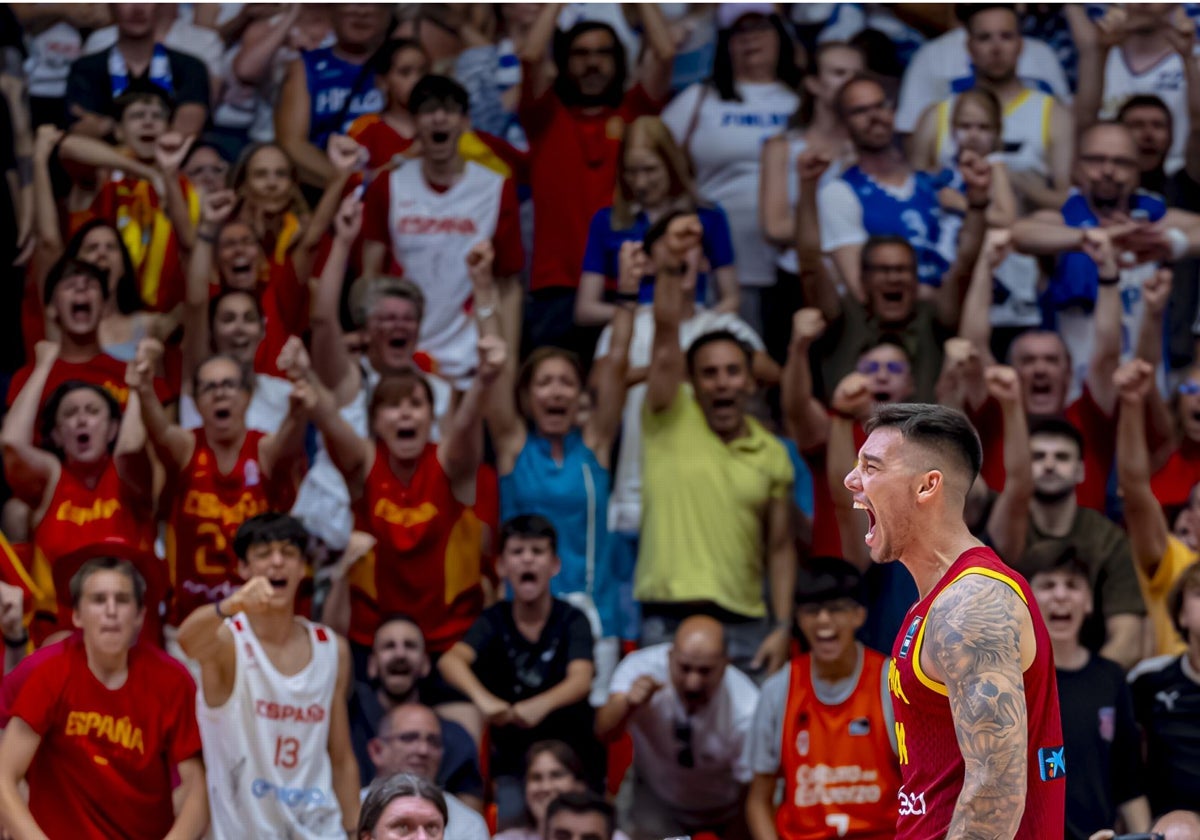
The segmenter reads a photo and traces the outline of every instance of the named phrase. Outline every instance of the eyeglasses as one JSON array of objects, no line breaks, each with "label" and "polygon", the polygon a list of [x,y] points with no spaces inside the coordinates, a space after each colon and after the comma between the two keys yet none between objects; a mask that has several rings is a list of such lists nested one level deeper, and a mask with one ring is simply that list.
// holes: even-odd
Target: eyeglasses
[{"label": "eyeglasses", "polygon": [[1194,396],[1195,395],[1200,394],[1200,383],[1189,380],[1180,384],[1177,390],[1180,395]]},{"label": "eyeglasses", "polygon": [[848,612],[858,605],[853,599],[844,597],[823,601],[806,603],[799,606],[798,611],[803,615],[811,617],[817,616],[823,611],[827,611],[832,614],[836,614]]},{"label": "eyeglasses", "polygon": [[441,100],[431,99],[421,103],[416,112],[419,115],[428,115],[433,114],[440,110],[451,116],[458,116],[464,114],[464,109],[461,104],[450,100]]},{"label": "eyeglasses", "polygon": [[866,375],[874,375],[884,368],[889,374],[898,375],[906,373],[909,369],[908,363],[901,361],[895,361],[881,362],[873,360],[865,360],[859,362],[856,369],[860,373]]},{"label": "eyeglasses", "polygon": [[443,748],[443,741],[439,733],[423,733],[412,731],[408,731],[377,736],[379,741],[387,743],[393,742],[408,745],[413,745],[423,740],[430,748],[439,750]]},{"label": "eyeglasses", "polygon": [[891,104],[886,100],[881,100],[876,102],[862,105],[851,108],[847,108],[844,112],[844,118],[852,118],[864,116],[879,111],[891,110]]},{"label": "eyeglasses", "polygon": [[677,756],[677,762],[682,768],[691,769],[695,768],[695,757],[692,746],[693,727],[689,718],[682,721],[676,721],[674,728],[674,736],[680,746]]},{"label": "eyeglasses", "polygon": [[1085,165],[1091,167],[1101,167],[1106,164],[1110,164],[1115,168],[1132,169],[1136,169],[1138,165],[1137,159],[1121,156],[1109,156],[1094,154],[1084,154],[1079,156],[1079,161]]},{"label": "eyeglasses", "polygon": [[199,395],[206,395],[214,394],[218,391],[232,391],[240,389],[242,385],[241,381],[234,379],[224,379],[217,381],[212,381],[204,382],[199,385]]}]

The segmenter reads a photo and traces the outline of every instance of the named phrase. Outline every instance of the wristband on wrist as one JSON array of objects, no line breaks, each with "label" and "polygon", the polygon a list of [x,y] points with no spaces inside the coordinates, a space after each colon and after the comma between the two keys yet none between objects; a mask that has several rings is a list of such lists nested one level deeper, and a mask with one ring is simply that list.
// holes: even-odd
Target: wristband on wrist
[{"label": "wristband on wrist", "polygon": [[216,614],[223,620],[227,619],[233,617],[227,614],[222,611],[221,606],[221,601],[219,600],[213,603]]},{"label": "wristband on wrist", "polygon": [[30,638],[27,630],[23,630],[22,636],[17,638],[11,639],[6,636],[4,638],[4,644],[6,648],[14,650],[23,649],[29,644]]},{"label": "wristband on wrist", "polygon": [[1165,230],[1164,234],[1170,246],[1172,261],[1176,261],[1181,259],[1186,256],[1189,245],[1188,238],[1184,232],[1178,228],[1173,227]]},{"label": "wristband on wrist", "polygon": [[206,232],[202,227],[196,230],[196,238],[201,241],[211,244],[215,244],[217,237],[216,232]]},{"label": "wristband on wrist", "polygon": [[854,415],[835,408],[831,408],[830,411],[836,417],[854,422],[858,420],[858,417]]},{"label": "wristband on wrist", "polygon": [[639,303],[639,294],[636,292],[617,291],[614,296],[614,300],[619,303]]},{"label": "wristband on wrist", "polygon": [[982,211],[986,210],[990,206],[990,201],[986,200],[982,202],[972,203],[968,203],[968,210]]},{"label": "wristband on wrist", "polygon": [[1098,276],[1098,284],[1102,286],[1114,286],[1118,284],[1120,280],[1119,274],[1109,277],[1107,277],[1102,274]]}]

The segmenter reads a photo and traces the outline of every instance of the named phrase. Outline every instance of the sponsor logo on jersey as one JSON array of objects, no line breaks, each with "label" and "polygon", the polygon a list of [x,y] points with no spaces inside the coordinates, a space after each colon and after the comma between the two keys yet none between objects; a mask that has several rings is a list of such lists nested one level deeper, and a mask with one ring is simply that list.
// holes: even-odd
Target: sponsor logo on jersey
[{"label": "sponsor logo on jersey", "polygon": [[858,765],[828,766],[823,763],[815,766],[803,765],[796,769],[796,781],[794,804],[798,807],[808,807],[818,805],[840,805],[874,803],[879,802],[882,797],[882,789],[879,783],[877,771],[866,769]]},{"label": "sponsor logo on jersey", "polygon": [[1115,707],[1108,706],[1098,709],[1098,720],[1100,737],[1107,742],[1112,742],[1115,735]]},{"label": "sponsor logo on jersey", "polygon": [[63,501],[55,511],[55,520],[81,526],[94,522],[113,518],[120,509],[121,505],[118,499],[95,499],[89,506],[74,505],[71,501]]},{"label": "sponsor logo on jersey", "polygon": [[1038,753],[1041,781],[1052,781],[1065,777],[1065,749],[1062,745],[1054,747],[1044,747],[1039,749]]},{"label": "sponsor logo on jersey", "polygon": [[850,736],[865,736],[870,734],[870,720],[866,717],[860,717],[850,721],[848,729]]},{"label": "sponsor logo on jersey", "polygon": [[298,788],[276,785],[262,778],[257,778],[252,782],[251,791],[255,798],[260,799],[271,797],[288,807],[295,808],[302,806],[315,806],[322,805],[329,801],[330,797],[326,792],[317,787]]},{"label": "sponsor logo on jersey", "polygon": [[898,792],[898,811],[901,816],[922,816],[926,814],[927,808],[923,791],[919,793],[907,793],[902,785]]},{"label": "sponsor logo on jersey", "polygon": [[923,616],[916,616],[907,629],[898,654],[899,659],[906,659],[909,654],[916,634],[923,619]]},{"label": "sponsor logo on jersey", "polygon": [[215,493],[193,490],[189,490],[184,500],[183,507],[184,514],[203,519],[218,520],[225,526],[238,526],[248,519],[267,511],[269,504],[263,500],[246,491],[234,505],[225,505]]},{"label": "sponsor logo on jersey", "polygon": [[478,229],[474,220],[469,217],[436,217],[416,215],[400,217],[396,222],[396,232],[401,235],[448,234],[473,235],[477,233]]},{"label": "sponsor logo on jersey", "polygon": [[375,504],[372,514],[390,524],[406,527],[410,527],[428,522],[434,519],[438,513],[437,507],[428,501],[414,508],[402,507],[387,498],[380,498]]}]

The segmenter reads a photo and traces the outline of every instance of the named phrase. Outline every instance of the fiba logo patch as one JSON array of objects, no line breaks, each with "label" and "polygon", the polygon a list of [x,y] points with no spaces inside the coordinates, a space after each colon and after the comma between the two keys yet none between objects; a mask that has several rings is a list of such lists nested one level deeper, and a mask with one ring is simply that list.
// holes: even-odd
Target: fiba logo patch
[{"label": "fiba logo patch", "polygon": [[923,619],[923,616],[917,616],[911,623],[906,632],[898,653],[898,657],[902,659],[906,659],[910,651],[916,634]]}]

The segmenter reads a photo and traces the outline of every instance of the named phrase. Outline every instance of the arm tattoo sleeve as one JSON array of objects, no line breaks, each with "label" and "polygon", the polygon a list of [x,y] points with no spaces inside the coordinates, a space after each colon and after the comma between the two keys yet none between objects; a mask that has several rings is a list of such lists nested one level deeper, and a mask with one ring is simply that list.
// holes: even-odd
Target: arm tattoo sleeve
[{"label": "arm tattoo sleeve", "polygon": [[1027,787],[1027,711],[1021,665],[1020,636],[1026,606],[1007,584],[979,575],[969,575],[942,592],[931,613],[926,648],[944,677],[965,768],[964,782],[947,835],[948,840],[1014,839],[1023,813]]}]

